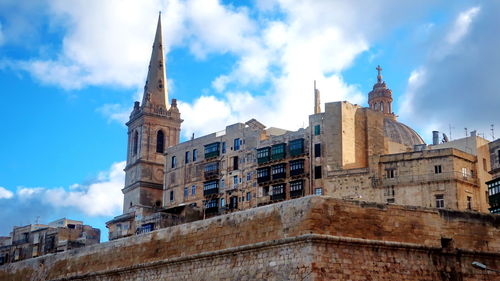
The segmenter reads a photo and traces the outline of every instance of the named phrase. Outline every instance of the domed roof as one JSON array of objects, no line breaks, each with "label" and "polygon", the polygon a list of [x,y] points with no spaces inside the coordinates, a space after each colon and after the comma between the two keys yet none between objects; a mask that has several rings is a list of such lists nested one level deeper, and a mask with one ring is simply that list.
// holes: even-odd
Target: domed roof
[{"label": "domed roof", "polygon": [[421,144],[425,144],[425,143],[418,133],[406,125],[390,118],[384,118],[384,133],[385,137],[388,137],[391,141],[405,145],[411,147],[415,145]]}]

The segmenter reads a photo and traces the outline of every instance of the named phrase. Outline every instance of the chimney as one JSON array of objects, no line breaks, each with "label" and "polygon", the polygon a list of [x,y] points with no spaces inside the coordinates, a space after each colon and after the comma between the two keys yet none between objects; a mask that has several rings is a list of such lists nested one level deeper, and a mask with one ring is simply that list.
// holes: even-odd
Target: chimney
[{"label": "chimney", "polygon": [[439,144],[439,131],[432,131],[433,137],[433,145],[435,145]]}]

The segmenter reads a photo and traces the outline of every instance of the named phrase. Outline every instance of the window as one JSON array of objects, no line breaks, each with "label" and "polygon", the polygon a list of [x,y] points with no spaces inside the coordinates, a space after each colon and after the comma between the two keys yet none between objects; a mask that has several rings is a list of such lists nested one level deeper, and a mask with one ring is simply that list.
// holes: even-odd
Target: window
[{"label": "window", "polygon": [[171,168],[175,168],[176,166],[176,156],[172,156],[171,161]]},{"label": "window", "polygon": [[323,195],[323,191],[322,188],[315,188],[314,193],[316,195]]},{"label": "window", "polygon": [[133,155],[135,156],[137,154],[138,150],[138,141],[139,141],[138,137],[138,133],[139,132],[135,131],[133,141]]},{"label": "window", "polygon": [[217,175],[219,171],[219,162],[212,162],[205,164],[204,169],[205,176],[208,176]]},{"label": "window", "polygon": [[233,177],[233,184],[236,185],[238,184],[238,176],[236,175],[234,176]]},{"label": "window", "polygon": [[321,179],[322,177],[322,167],[320,166],[315,166],[314,173],[314,178],[317,179]]},{"label": "window", "polygon": [[388,204],[392,204],[395,203],[395,199],[393,198],[387,198],[386,201]]},{"label": "window", "polygon": [[193,162],[197,160],[197,149],[194,149],[193,152]]},{"label": "window", "polygon": [[247,181],[250,181],[251,179],[252,174],[253,173],[249,172],[247,174],[246,180],[247,178]]},{"label": "window", "polygon": [[218,199],[211,199],[213,200],[209,200],[205,202],[205,209],[214,209],[218,208]]},{"label": "window", "polygon": [[258,164],[261,164],[269,161],[270,159],[270,148],[268,147],[263,148],[257,149],[257,158]]},{"label": "window", "polygon": [[221,207],[225,207],[225,200],[226,199],[222,198],[220,200],[220,205]]},{"label": "window", "polygon": [[269,169],[268,167],[264,168],[261,168],[257,169],[257,182],[260,183],[265,182],[270,180]]},{"label": "window", "polygon": [[220,182],[220,186],[221,188],[225,188],[225,179],[221,179]]},{"label": "window", "polygon": [[321,145],[322,144],[318,143],[314,145],[314,156],[317,157],[321,157]]},{"label": "window", "polygon": [[241,139],[237,138],[235,139],[234,140],[234,150],[236,151],[240,149],[240,140]]},{"label": "window", "polygon": [[223,154],[226,153],[226,142],[222,142],[222,152]]},{"label": "window", "polygon": [[246,200],[249,201],[251,200],[251,192],[247,192],[246,195]]},{"label": "window", "polygon": [[271,171],[272,178],[273,180],[283,178],[287,177],[286,176],[286,165],[284,164],[280,164],[272,166]]},{"label": "window", "polygon": [[394,178],[395,176],[395,169],[387,169],[386,172],[386,178]]},{"label": "window", "polygon": [[435,165],[434,168],[435,174],[439,174],[442,173],[442,166],[440,165]]},{"label": "window", "polygon": [[208,181],[204,183],[204,196],[213,194],[218,193],[218,181],[216,180],[211,180],[213,181]]},{"label": "window", "polygon": [[174,191],[172,191],[174,190],[170,191],[170,200],[171,202],[174,201]]},{"label": "window", "polygon": [[315,136],[320,135],[320,125],[315,125],[314,128],[314,134]]},{"label": "window", "polygon": [[304,153],[304,139],[300,138],[302,139],[298,139],[291,141],[290,140],[289,148],[291,157],[292,156],[296,156],[301,154]]},{"label": "window", "polygon": [[163,153],[164,151],[164,134],[162,130],[159,130],[157,133],[157,139],[156,152],[159,153]]},{"label": "window", "polygon": [[188,187],[184,187],[184,198],[187,198],[189,194],[189,190]]},{"label": "window", "polygon": [[467,172],[467,168],[462,168],[461,173],[462,171],[462,175],[465,179],[467,177],[468,173]]},{"label": "window", "polygon": [[284,184],[280,184],[272,186],[272,195],[277,195],[284,194]]},{"label": "window", "polygon": [[467,196],[467,208],[468,210],[472,210],[472,198],[471,196]]},{"label": "window", "polygon": [[435,194],[436,208],[444,208],[444,195],[440,194],[436,195]]},{"label": "window", "polygon": [[290,176],[300,175],[304,173],[304,159],[298,159],[300,160],[295,160],[290,162]]},{"label": "window", "polygon": [[238,169],[238,164],[239,160],[238,156],[234,156],[236,157],[233,157],[233,169],[236,170]]},{"label": "window", "polygon": [[219,156],[219,148],[220,144],[219,142],[215,142],[204,146],[205,152],[205,158],[210,158]]},{"label": "window", "polygon": [[395,191],[394,186],[391,186],[387,187],[384,191],[384,196],[393,197],[395,196]]},{"label": "window", "polygon": [[299,181],[294,181],[290,182],[290,197],[294,198],[298,197],[303,196],[304,192],[304,181],[302,180],[297,180]]},{"label": "window", "polygon": [[285,156],[285,152],[286,144],[282,143],[282,144],[273,145],[271,148],[271,159],[274,160],[279,160],[284,158]]},{"label": "window", "polygon": [[194,196],[196,195],[196,185],[192,185],[191,190],[191,195]]},{"label": "window", "polygon": [[189,163],[190,159],[190,151],[186,151],[185,154],[185,163]]}]

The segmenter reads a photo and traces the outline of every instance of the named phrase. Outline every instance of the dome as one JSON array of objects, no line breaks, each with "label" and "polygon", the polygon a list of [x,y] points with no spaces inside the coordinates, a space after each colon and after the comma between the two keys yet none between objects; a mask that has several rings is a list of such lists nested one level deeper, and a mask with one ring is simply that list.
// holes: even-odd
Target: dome
[{"label": "dome", "polygon": [[422,138],[412,129],[408,126],[404,124],[390,118],[384,118],[384,133],[385,137],[388,137],[391,141],[405,145],[411,147],[415,145],[421,144],[425,144]]}]

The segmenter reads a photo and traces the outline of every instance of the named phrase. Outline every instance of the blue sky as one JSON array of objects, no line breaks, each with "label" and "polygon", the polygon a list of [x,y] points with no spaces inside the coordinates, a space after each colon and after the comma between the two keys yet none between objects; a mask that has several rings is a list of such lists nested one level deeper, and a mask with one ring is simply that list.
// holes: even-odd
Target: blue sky
[{"label": "blue sky", "polygon": [[268,126],[297,129],[307,123],[307,116],[313,112],[313,80],[317,80],[323,102],[343,100],[366,105],[366,97],[376,79],[375,66],[382,65],[384,79],[393,91],[394,109],[400,120],[414,128],[428,141],[433,129],[448,133],[452,125],[452,138],[463,137],[465,126],[491,139],[490,125],[500,126],[498,84],[500,74],[499,1],[400,1],[396,0],[320,1],[263,0],[245,1],[187,0],[111,1],[32,1],[0,0],[0,75],[3,134],[0,140],[0,151],[4,159],[0,163],[0,235],[7,235],[12,226],[70,217],[101,228],[103,241],[108,238],[104,222],[121,213],[123,173],[126,145],[126,122],[134,100],[140,101],[159,9],[162,13],[170,98],[178,98],[183,120],[182,139],[194,133],[198,136],[222,129],[229,123],[242,122],[255,117]]}]

